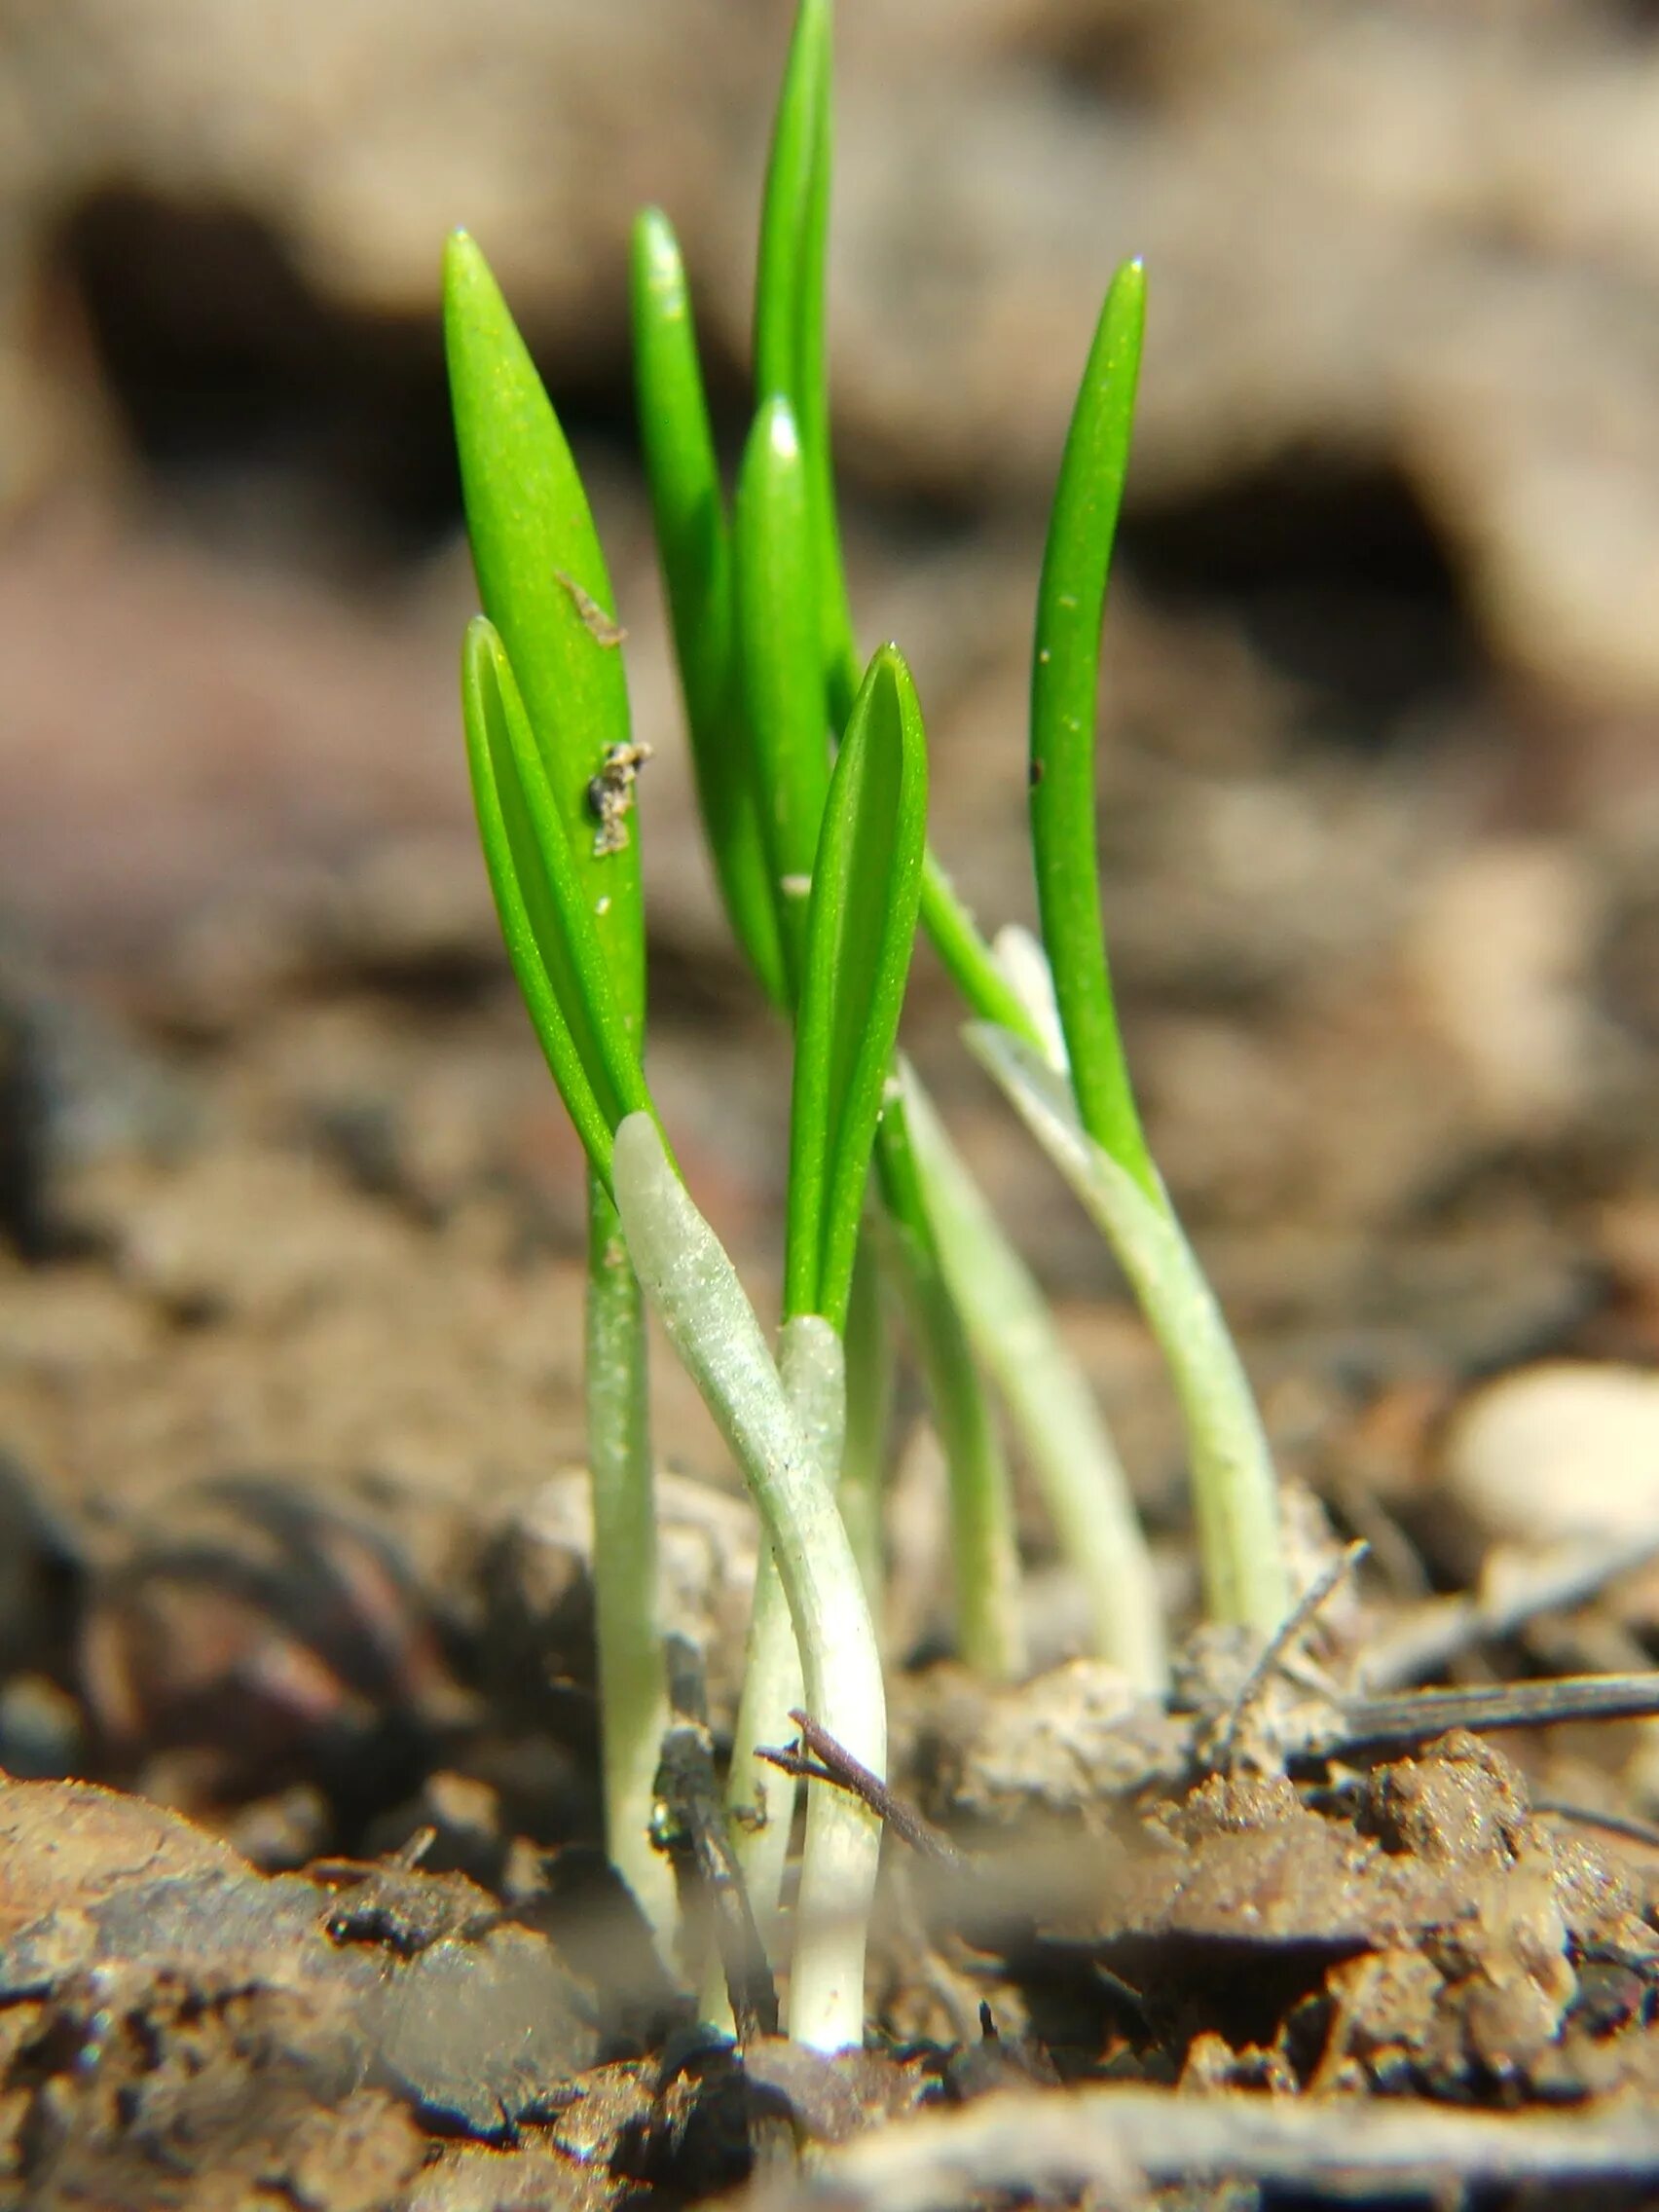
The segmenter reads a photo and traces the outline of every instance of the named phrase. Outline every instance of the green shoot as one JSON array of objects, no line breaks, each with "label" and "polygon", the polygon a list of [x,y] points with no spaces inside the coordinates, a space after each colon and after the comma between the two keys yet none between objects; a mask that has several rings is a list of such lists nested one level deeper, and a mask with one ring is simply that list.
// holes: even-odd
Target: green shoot
[{"label": "green shoot", "polygon": [[979,1019],[995,1022],[1033,1043],[1039,1042],[1026,1010],[936,857],[930,851],[925,862],[921,909],[922,924],[936,952],[961,996]]},{"label": "green shoot", "polygon": [[755,313],[755,385],[759,403],[780,396],[790,401],[803,448],[821,660],[833,722],[840,728],[850,712],[860,674],[842,564],[830,451],[826,349],[826,270],[831,172],[832,13],[829,0],[801,0],[778,104],[762,208]]},{"label": "green shoot", "polygon": [[[1051,511],[1038,603],[1031,687],[1030,817],[1042,931],[1068,1064],[1069,1092],[1086,1148],[1060,1143],[1064,1121],[1036,1112],[1036,1072],[1055,1098],[1067,1093],[1048,1056],[1004,1035],[1004,1050],[987,1060],[1113,1244],[1171,1371],[1188,1428],[1199,1547],[1210,1617],[1272,1635],[1289,1603],[1275,1480],[1256,1407],[1235,1346],[1176,1218],[1146,1144],[1127,1071],[1109,973],[1100,904],[1095,830],[1096,717],[1101,627],[1107,579],[1125,476],[1145,316],[1145,273],[1132,261],[1119,270],[1108,290],[1072,417]],[[1031,1079],[1014,1085],[1011,1068]]]},{"label": "green shoot", "polygon": [[[832,467],[825,332],[827,246],[831,165],[830,0],[801,0],[777,113],[762,215],[756,299],[755,380],[761,406],[783,393],[798,430],[824,675],[823,716],[837,730],[847,729],[861,681],[840,544]],[[914,1177],[886,1172],[887,1133],[882,1132],[883,1188],[888,1203],[913,1203],[899,1239],[910,1287],[906,1303],[931,1390],[949,1390],[950,1404],[935,1403],[955,1494],[953,1532],[970,1549],[954,1563],[967,1641],[993,1658],[999,1676],[1011,1671],[1019,1639],[1008,1607],[1008,1578],[1016,1556],[1011,1496],[992,1418],[942,1280],[934,1273],[927,1294],[916,1294],[917,1271],[929,1238]],[[947,964],[984,1015],[1017,1021],[1020,1012],[967,912],[932,855],[924,855],[919,915]],[[793,636],[803,628],[787,614],[787,580],[781,581],[775,609]],[[877,1517],[866,1486],[866,1558]],[[994,1570],[998,1586],[979,1588],[980,1575]],[[986,1518],[999,1512],[1004,1524],[993,1532]]]},{"label": "green shoot", "polygon": [[1281,1625],[1291,1604],[1273,1465],[1247,1379],[1211,1290],[1167,1202],[1148,1197],[1134,1176],[1087,1133],[1064,1080],[1029,1046],[989,1025],[972,1025],[969,1043],[1112,1245],[1145,1312],[1171,1374],[1188,1431],[1206,1614],[1217,1623],[1244,1626],[1265,1639]]},{"label": "green shoot", "polygon": [[507,650],[487,617],[470,623],[463,647],[462,705],[469,767],[485,858],[512,964],[548,1064],[597,1175],[608,1184],[611,1130],[623,1115],[648,1105],[637,1042],[625,1021],[587,893],[527,717]]},{"label": "green shoot", "polygon": [[463,497],[482,606],[508,653],[578,875],[583,880],[622,1017],[637,1037],[643,1022],[645,978],[639,851],[623,814],[632,787],[617,782],[618,811],[608,821],[594,813],[595,779],[625,777],[630,732],[626,683],[608,576],[581,482],[540,379],[480,250],[463,232],[449,240],[445,260],[445,337]]},{"label": "green shoot", "polygon": [[[790,1004],[799,983],[798,914],[784,886],[798,887],[806,821],[820,801],[813,720],[844,726],[859,683],[835,514],[824,339],[824,266],[830,185],[830,9],[826,0],[803,0],[778,110],[763,210],[756,306],[756,383],[761,408],[746,459],[739,502],[739,621],[729,648],[738,666],[716,667],[725,548],[718,483],[678,250],[662,217],[644,217],[635,239],[635,315],[641,417],[667,591],[672,606],[706,833],[735,930],[772,997],[780,996],[758,916],[755,835],[726,793],[742,739],[723,698],[748,701],[757,811],[772,857]],[[937,1409],[959,1499],[952,1527],[982,1566],[994,1560],[1000,1576],[1015,1551],[1012,1513],[992,1540],[983,1518],[1009,1497],[1006,1479],[987,1472],[1001,1456],[992,1416],[942,1278],[934,1271],[925,1296],[916,1290],[916,1270],[931,1238],[915,1175],[883,1173],[888,1204],[914,1201],[897,1241],[909,1281],[905,1303],[931,1388],[951,1390],[953,1403]],[[935,858],[924,855],[920,920],[976,1013],[1034,1037],[1023,1007]],[[864,1429],[854,1428],[861,1452],[848,1503],[862,1516],[861,1555],[873,1572],[881,1519]],[[811,622],[801,591],[815,596],[825,677],[823,695],[806,669]],[[970,1631],[970,1641],[1008,1666],[1015,1633]],[[782,546],[761,547],[761,495]],[[793,426],[800,463],[769,450]],[[958,1589],[971,1591],[980,1567],[958,1559]],[[968,1604],[1001,1616],[1006,1591]],[[796,1236],[791,1246],[797,1268],[811,1268],[808,1250]],[[812,1295],[799,1280],[793,1297],[810,1307]]]},{"label": "green shoot", "polygon": [[840,1334],[844,1329],[871,1149],[898,1027],[917,918],[927,802],[927,762],[920,711],[908,671],[895,646],[876,653],[849,719],[830,782],[812,877],[805,974],[796,1025],[785,1299],[786,1313],[821,1312]]},{"label": "green shoot", "polygon": [[795,421],[788,399],[780,397],[762,403],[746,447],[736,502],[735,540],[737,634],[762,825],[786,976],[796,998],[805,957],[806,905],[830,770],[807,477]]},{"label": "green shoot", "polygon": [[1121,268],[1109,288],[1074,411],[1052,506],[1039,594],[1031,693],[1030,818],[1043,939],[1049,954],[1082,1125],[1152,1196],[1160,1190],[1132,1095],[1114,1007],[1101,915],[1095,831],[1095,734],[1101,627],[1107,580],[1126,469],[1145,314],[1144,272],[1138,262]]},{"label": "green shoot", "polygon": [[463,497],[485,619],[469,633],[463,660],[463,719],[482,843],[515,975],[590,1163],[586,1383],[604,1786],[608,1848],[666,1950],[678,1912],[671,1874],[650,1844],[655,1761],[668,1715],[667,1673],[660,1635],[645,1324],[608,1192],[612,1130],[625,1114],[649,1108],[641,1064],[645,1004],[645,946],[638,844],[629,822],[636,760],[610,585],[584,491],[540,379],[480,250],[461,233],[449,240],[444,268],[445,337]]},{"label": "green shoot", "polygon": [[[485,852],[514,964],[563,1096],[599,1134],[583,1133],[593,1163],[588,1393],[610,1850],[649,1911],[658,1901],[667,1864],[649,1855],[644,1823],[665,1715],[655,1610],[654,1530],[648,1478],[639,1292],[629,1256],[749,1475],[782,1582],[814,1713],[878,1769],[884,1756],[885,1715],[875,1640],[860,1572],[834,1506],[828,1462],[838,1445],[843,1381],[839,1337],[819,1316],[797,1316],[785,1335],[802,1416],[797,1421],[726,1257],[682,1189],[657,1128],[540,760],[501,641],[481,617],[468,631],[462,697]],[[792,2020],[801,2038],[832,2049],[862,2034],[864,1931],[880,1837],[871,1817],[831,1789],[813,1792],[792,1997]],[[871,735],[851,756],[830,810],[851,851],[867,850],[868,814],[894,794],[891,782],[868,759],[895,746],[912,779],[911,730],[870,719]],[[877,932],[885,955],[866,970],[871,1002],[895,1021],[909,933]],[[605,1181],[613,1182],[628,1238],[624,1247]],[[908,872],[910,931],[914,923],[914,866]],[[892,902],[903,913],[903,878]]]},{"label": "green shoot", "polygon": [[732,553],[683,269],[672,229],[662,214],[648,209],[636,223],[633,245],[633,314],[639,421],[689,734],[699,806],[723,903],[735,937],[774,1004],[787,1006],[788,993],[756,778],[751,769],[735,648]]},{"label": "green shoot", "polygon": [[[807,1316],[828,1324],[839,1348],[847,1319],[863,1206],[886,1073],[894,1048],[916,925],[927,792],[925,740],[919,707],[903,658],[890,645],[875,654],[854,708],[830,779],[814,864],[807,914],[805,968],[797,1022],[791,1137],[783,1352],[787,1382],[793,1343]],[[761,1559],[727,1797],[750,1816],[764,1802],[769,1818],[757,1827],[751,1819],[737,1846],[754,1907],[763,1925],[774,1913],[784,1874],[790,1799],[778,1774],[756,1765],[755,1751],[786,1735],[802,1667],[776,1589],[777,1560]],[[832,1426],[821,1417],[812,1421],[827,1481],[833,1483],[844,1438],[844,1397]]]}]

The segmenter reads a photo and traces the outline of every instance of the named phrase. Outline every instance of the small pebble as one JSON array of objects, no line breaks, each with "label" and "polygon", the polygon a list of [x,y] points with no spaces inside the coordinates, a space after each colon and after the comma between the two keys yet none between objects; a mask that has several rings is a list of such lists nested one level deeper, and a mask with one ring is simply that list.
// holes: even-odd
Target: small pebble
[{"label": "small pebble", "polygon": [[1659,1375],[1628,1367],[1564,1361],[1539,1364],[1509,1375],[1473,1394],[1454,1417],[1443,1445],[1443,1477],[1448,1494],[1480,1531],[1497,1541],[1541,1544],[1575,1538],[1638,1539],[1649,1530],[1659,1536]]}]

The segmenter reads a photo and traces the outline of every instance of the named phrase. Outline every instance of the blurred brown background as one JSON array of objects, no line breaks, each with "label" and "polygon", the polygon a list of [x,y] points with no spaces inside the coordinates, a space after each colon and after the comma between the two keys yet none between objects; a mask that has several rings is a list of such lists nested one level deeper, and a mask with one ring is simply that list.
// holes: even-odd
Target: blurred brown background
[{"label": "blurred brown background", "polygon": [[[1022,834],[1024,663],[1046,499],[1094,312],[1116,260],[1147,256],[1153,328],[1103,695],[1108,917],[1156,1145],[1260,1365],[1286,1448],[1319,1429],[1326,1395],[1571,1346],[1652,1355],[1659,1300],[1659,1219],[1650,1198],[1659,1001],[1659,11],[1618,0],[851,0],[842,8],[831,313],[835,427],[861,627],[912,654],[936,750],[935,841],[988,922],[1029,913]],[[721,938],[692,830],[631,422],[624,280],[629,217],[647,199],[667,206],[685,245],[723,437],[740,437],[756,202],[790,12],[783,0],[291,0],[279,13],[220,0],[0,0],[0,905],[30,978],[78,977],[206,1115],[156,1184],[39,1193],[33,1239],[115,1253],[123,1318],[30,1279],[30,1346],[0,1376],[15,1433],[93,1480],[108,1447],[68,1409],[98,1376],[168,1376],[145,1447],[176,1471],[279,1448],[303,1463],[474,1464],[481,1402],[506,1422],[527,1368],[479,1287],[479,1374],[429,1416],[369,1398],[316,1429],[321,1369],[269,1395],[293,1313],[397,1290],[397,1354],[434,1389],[464,1296],[533,1219],[571,1249],[577,1161],[504,976],[471,835],[454,697],[457,642],[472,601],[448,442],[434,282],[444,232],[463,222],[493,257],[588,470],[616,578],[639,730],[658,747],[643,797],[657,972],[656,1071],[702,1197],[744,1248],[769,1255],[783,1120],[775,1052]],[[924,963],[912,1037],[1119,1396],[1149,1370],[1089,1236],[954,1054],[950,1005]],[[26,1141],[66,1176],[151,1140],[142,1086]],[[254,1316],[264,1334],[235,1376],[179,1318]],[[402,1207],[394,1249],[341,1227],[342,1191]],[[524,1463],[546,1457],[541,1400],[526,1409]],[[376,1322],[348,1357],[366,1391]],[[1179,1453],[1161,1425],[1148,1481]]]}]

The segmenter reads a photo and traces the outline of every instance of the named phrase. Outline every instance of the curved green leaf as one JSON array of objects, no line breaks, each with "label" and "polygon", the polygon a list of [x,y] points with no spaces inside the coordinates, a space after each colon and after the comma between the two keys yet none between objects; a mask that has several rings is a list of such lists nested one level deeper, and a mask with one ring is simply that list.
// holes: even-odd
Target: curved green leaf
[{"label": "curved green leaf", "polygon": [[920,711],[907,668],[895,646],[877,651],[853,708],[830,781],[814,868],[808,919],[806,963],[796,1026],[786,1270],[786,1311],[822,1313],[840,1331],[844,1325],[870,1156],[901,1012],[917,920],[927,804],[926,746]]},{"label": "curved green leaf", "polygon": [[628,701],[611,588],[584,491],[541,381],[480,249],[465,233],[449,240],[443,268],[445,339],[466,519],[483,608],[507,650],[624,1016],[638,1034],[644,1015],[645,971],[638,841],[628,821],[617,816],[618,836],[607,836],[590,795],[595,779],[625,756],[629,741]]},{"label": "curved green leaf", "polygon": [[736,503],[735,551],[737,633],[757,798],[791,997],[798,994],[805,954],[806,903],[830,774],[828,721],[818,644],[815,578],[804,464],[795,420],[787,398],[765,401],[757,415],[744,454]]},{"label": "curved green leaf", "polygon": [[479,616],[467,627],[462,659],[462,711],[469,767],[484,855],[511,964],[561,1096],[598,1174],[608,1184],[613,1129],[627,1113],[650,1107],[634,1032],[625,1018],[588,904],[586,886],[572,855],[503,643],[486,618]]},{"label": "curved green leaf", "polygon": [[638,218],[633,235],[632,292],[638,415],[653,511],[654,528],[675,642],[702,822],[730,926],[769,996],[781,1007],[788,1003],[778,926],[750,759],[736,654],[731,547],[683,267],[672,228],[664,215],[651,208]]},{"label": "curved green leaf", "polygon": [[1051,965],[1080,1115],[1087,1131],[1151,1194],[1160,1188],[1140,1125],[1116,1017],[1100,909],[1095,829],[1095,740],[1100,639],[1106,585],[1126,467],[1145,314],[1144,271],[1133,261],[1120,269],[1109,287],[1072,418],[1051,511],[1038,601],[1031,695],[1030,818],[1043,940]]}]

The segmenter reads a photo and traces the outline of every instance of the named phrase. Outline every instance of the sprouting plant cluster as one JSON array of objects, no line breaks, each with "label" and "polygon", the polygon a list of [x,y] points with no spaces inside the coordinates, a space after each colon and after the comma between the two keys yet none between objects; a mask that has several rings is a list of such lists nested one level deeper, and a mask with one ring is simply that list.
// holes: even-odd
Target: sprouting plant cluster
[{"label": "sprouting plant cluster", "polygon": [[[1165,1687],[1165,1636],[1148,1552],[1107,1427],[1045,1304],[896,1043],[913,940],[924,929],[967,1005],[967,1041],[1103,1232],[1164,1354],[1185,1419],[1207,1614],[1266,1639],[1288,1610],[1275,1486],[1262,1428],[1237,1356],[1147,1151],[1114,1010],[1096,869],[1094,737],[1101,616],[1127,456],[1144,318],[1144,274],[1129,262],[1111,280],[1064,449],[1038,594],[1030,706],[1030,828],[1041,929],[985,941],[926,842],[927,747],[916,689],[897,645],[859,655],[844,579],[830,442],[824,314],[831,129],[830,0],[800,0],[764,188],[755,309],[753,419],[730,499],[720,480],[682,263],[667,217],[647,210],[635,228],[632,288],[639,420],[705,834],[734,938],[793,1041],[782,1324],[775,1349],[679,1173],[645,1073],[645,980],[634,738],[612,592],[583,490],[540,380],[476,243],[458,232],[447,248],[446,335],[464,499],[483,610],[464,641],[462,710],[481,840],[510,960],[546,1058],[587,1156],[590,1204],[586,1389],[608,1844],[667,1949],[675,1938],[674,1883],[649,1835],[653,1787],[669,1704],[658,1616],[644,1301],[655,1309],[741,1466],[765,1535],[728,1788],[737,1849],[760,1927],[776,1941],[794,1788],[755,1756],[787,1739],[796,1705],[877,1775],[885,1763],[880,1527],[892,1358],[883,1296],[891,1286],[905,1316],[948,1466],[958,1652],[967,1663],[1008,1680],[1025,1664],[1005,1420],[1042,1490],[1058,1542],[1088,1595],[1091,1645],[1153,1696]],[[848,1794],[809,1784],[790,1977],[790,2032],[826,2049],[861,2039],[865,1936],[880,1840],[873,1815]],[[703,1992],[711,2019],[725,2002],[715,1971]]]}]

